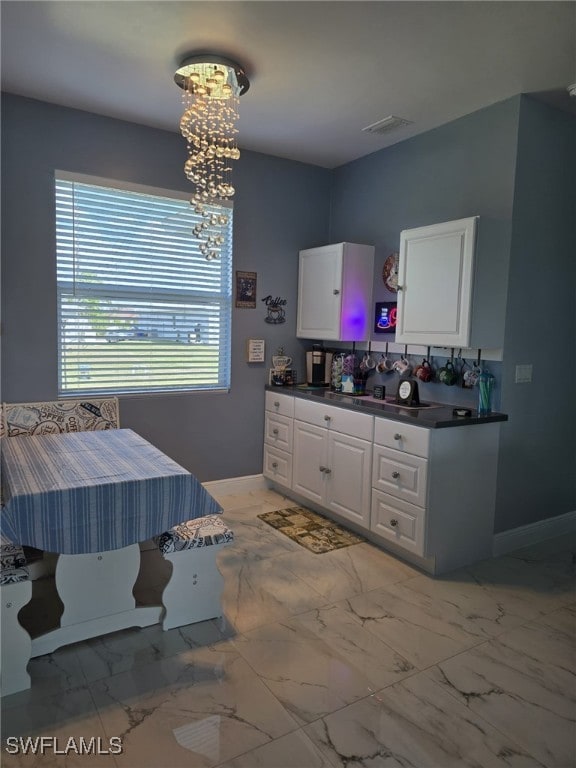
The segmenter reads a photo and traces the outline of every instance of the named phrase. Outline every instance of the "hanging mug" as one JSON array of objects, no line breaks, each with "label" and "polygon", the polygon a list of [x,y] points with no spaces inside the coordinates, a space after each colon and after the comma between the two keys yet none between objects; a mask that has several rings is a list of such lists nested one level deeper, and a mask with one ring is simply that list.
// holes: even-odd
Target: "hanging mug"
[{"label": "hanging mug", "polygon": [[376,362],[372,356],[367,352],[364,356],[359,366],[362,372],[366,373],[366,372],[375,368],[376,366]]},{"label": "hanging mug", "polygon": [[393,368],[393,361],[389,358],[387,354],[386,355],[382,354],[380,359],[377,364],[376,368],[379,373],[388,373],[392,372]]},{"label": "hanging mug", "polygon": [[458,375],[453,363],[450,361],[448,361],[445,366],[439,369],[438,376],[440,382],[449,386],[451,386],[455,384],[458,378]]},{"label": "hanging mug", "polygon": [[393,368],[400,376],[405,377],[409,377],[412,372],[412,367],[408,359],[404,356],[393,364]]},{"label": "hanging mug", "polygon": [[481,368],[477,365],[475,365],[470,368],[464,371],[463,376],[462,386],[465,388],[471,388],[475,387],[478,383],[479,377],[481,372]]},{"label": "hanging mug", "polygon": [[417,366],[414,372],[414,376],[423,382],[430,382],[433,378],[433,370],[428,360],[424,358],[421,364]]}]

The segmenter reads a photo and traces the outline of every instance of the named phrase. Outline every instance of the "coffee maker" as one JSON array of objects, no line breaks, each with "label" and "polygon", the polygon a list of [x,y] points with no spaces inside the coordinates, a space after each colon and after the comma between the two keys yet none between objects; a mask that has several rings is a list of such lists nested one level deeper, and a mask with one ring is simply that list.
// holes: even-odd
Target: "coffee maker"
[{"label": "coffee maker", "polygon": [[329,386],[331,379],[331,371],[333,354],[324,350],[321,344],[314,344],[312,351],[306,352],[306,380],[308,385],[325,386]]}]

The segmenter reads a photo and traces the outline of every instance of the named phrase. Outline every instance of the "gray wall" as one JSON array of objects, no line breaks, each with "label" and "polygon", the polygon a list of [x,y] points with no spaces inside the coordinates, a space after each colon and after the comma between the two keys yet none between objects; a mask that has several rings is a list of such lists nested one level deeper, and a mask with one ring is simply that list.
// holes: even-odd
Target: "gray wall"
[{"label": "gray wall", "polygon": [[[502,404],[511,419],[502,432],[499,473],[496,532],[576,510],[576,324],[574,318],[576,287],[576,118],[525,96],[521,102],[505,342],[505,355],[502,380]],[[514,383],[515,365],[533,363],[533,381],[531,385]],[[561,384],[557,393],[552,395],[550,386],[554,378]]]},{"label": "gray wall", "polygon": [[[195,393],[165,396],[121,397],[121,423],[139,432],[204,481],[261,473],[264,391],[271,356],[281,344],[303,371],[303,346],[295,340],[298,249],[327,242],[330,171],[251,152],[243,152],[234,173],[237,194],[234,237],[234,269],[258,272],[258,305],[256,309],[233,309],[232,382],[230,394]],[[5,94],[2,101],[2,397],[7,402],[57,399],[57,325],[53,181],[55,169],[94,175],[171,189],[192,190],[182,171],[187,147],[179,135]],[[265,323],[266,310],[260,299],[270,293],[286,299],[287,323],[274,326]],[[249,365],[244,361],[247,338],[265,338],[267,364]]]},{"label": "gray wall", "polygon": [[[387,256],[399,248],[400,232],[404,229],[476,215],[480,216],[479,255],[485,265],[484,271],[492,276],[493,290],[501,295],[504,308],[509,261],[517,135],[520,98],[514,98],[475,113],[337,169],[332,196],[330,235],[332,241],[348,240],[373,243],[376,247],[374,301],[390,300],[381,278],[383,265]],[[422,396],[428,400],[475,406],[478,392],[436,383],[418,385]],[[497,379],[494,407],[500,409],[500,363],[490,363],[488,367]],[[393,377],[375,377],[375,383],[384,383],[388,388],[396,386]],[[433,362],[440,367],[447,359],[438,356]]]},{"label": "gray wall", "polygon": [[[576,293],[576,168],[575,163],[576,119],[524,96],[518,96],[339,168],[335,172],[331,212],[330,239],[369,242],[376,244],[375,301],[388,299],[380,275],[386,255],[398,249],[401,229],[472,215],[481,216],[481,228],[490,230],[490,247],[482,249],[478,257],[489,260],[494,292],[507,291],[503,364],[488,364],[497,379],[496,405],[511,417],[501,428],[495,532],[499,532],[576,509],[576,430],[575,367],[576,351],[574,306]],[[427,399],[462,403],[475,402],[476,392],[430,383],[420,388]],[[534,377],[532,385],[514,385],[515,365],[533,362]],[[559,371],[564,392],[554,401],[549,394],[551,366]]]}]

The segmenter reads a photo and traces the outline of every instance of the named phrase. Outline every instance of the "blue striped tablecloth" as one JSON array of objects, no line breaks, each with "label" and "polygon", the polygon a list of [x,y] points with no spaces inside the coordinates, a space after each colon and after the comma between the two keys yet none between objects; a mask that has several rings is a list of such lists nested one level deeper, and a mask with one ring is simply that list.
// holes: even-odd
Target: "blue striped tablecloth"
[{"label": "blue striped tablecloth", "polygon": [[186,520],[221,512],[221,508],[195,477],[130,429],[113,430],[34,436],[5,437],[0,440],[3,502],[0,518],[0,533],[16,543],[58,553],[73,554],[113,550],[146,540]]}]

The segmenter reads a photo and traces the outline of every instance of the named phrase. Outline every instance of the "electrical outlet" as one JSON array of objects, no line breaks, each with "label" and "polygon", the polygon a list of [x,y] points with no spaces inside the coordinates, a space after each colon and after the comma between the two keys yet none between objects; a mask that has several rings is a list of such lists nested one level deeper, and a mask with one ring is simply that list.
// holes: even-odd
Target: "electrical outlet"
[{"label": "electrical outlet", "polygon": [[519,384],[522,383],[532,383],[532,371],[533,367],[532,364],[521,364],[515,366],[515,383]]}]

